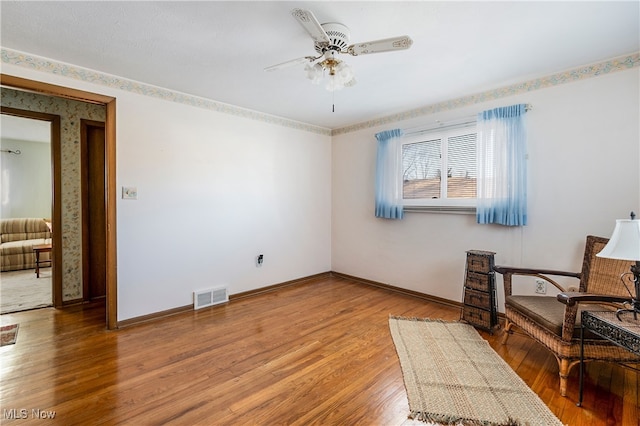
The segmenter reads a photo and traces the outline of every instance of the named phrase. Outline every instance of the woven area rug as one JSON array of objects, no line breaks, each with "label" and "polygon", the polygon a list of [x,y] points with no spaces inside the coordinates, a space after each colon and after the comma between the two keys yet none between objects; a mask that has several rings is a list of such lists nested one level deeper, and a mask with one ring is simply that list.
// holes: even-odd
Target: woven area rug
[{"label": "woven area rug", "polygon": [[18,328],[18,324],[9,325],[0,327],[0,346],[10,345],[11,344],[15,344],[17,337]]},{"label": "woven area rug", "polygon": [[410,408],[410,418],[422,421],[448,425],[563,425],[543,402],[477,332],[472,326],[463,323],[434,320],[391,317],[389,323],[391,333],[401,365]]}]

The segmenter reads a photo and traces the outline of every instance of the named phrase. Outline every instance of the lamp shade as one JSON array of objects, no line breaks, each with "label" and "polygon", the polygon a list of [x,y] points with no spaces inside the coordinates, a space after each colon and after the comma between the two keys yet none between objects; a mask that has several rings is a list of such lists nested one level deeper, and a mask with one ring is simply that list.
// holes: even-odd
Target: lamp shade
[{"label": "lamp shade", "polygon": [[624,260],[636,261],[640,260],[640,220],[620,219],[616,221],[616,225],[612,235],[607,245],[595,256],[600,257]]}]

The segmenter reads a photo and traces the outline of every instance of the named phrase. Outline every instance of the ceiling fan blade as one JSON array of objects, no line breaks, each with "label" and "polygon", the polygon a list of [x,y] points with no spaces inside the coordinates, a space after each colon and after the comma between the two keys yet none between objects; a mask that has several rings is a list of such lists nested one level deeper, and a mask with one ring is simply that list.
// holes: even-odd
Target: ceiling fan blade
[{"label": "ceiling fan blade", "polygon": [[410,37],[405,35],[391,38],[354,44],[349,46],[345,52],[355,56],[366,54],[376,53],[399,50],[403,50],[407,49],[412,45],[413,41]]},{"label": "ceiling fan blade", "polygon": [[292,16],[297,20],[308,33],[312,38],[314,42],[321,43],[323,42],[328,43],[330,40],[328,36],[312,12],[304,9],[296,8],[291,11]]},{"label": "ceiling fan blade", "polygon": [[320,57],[316,57],[309,56],[303,57],[295,59],[278,64],[264,68],[264,71],[274,71],[280,69],[286,68],[300,64],[308,62],[312,62]]}]

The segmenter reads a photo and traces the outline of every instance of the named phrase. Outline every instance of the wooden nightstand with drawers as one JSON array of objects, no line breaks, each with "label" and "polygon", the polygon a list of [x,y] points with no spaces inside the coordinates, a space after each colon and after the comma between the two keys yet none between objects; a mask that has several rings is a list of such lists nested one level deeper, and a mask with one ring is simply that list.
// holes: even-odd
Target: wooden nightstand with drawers
[{"label": "wooden nightstand with drawers", "polygon": [[488,331],[492,333],[494,328],[498,325],[495,277],[493,269],[494,265],[494,252],[475,250],[469,250],[467,254],[464,288],[463,304],[461,318],[464,321],[474,326]]}]

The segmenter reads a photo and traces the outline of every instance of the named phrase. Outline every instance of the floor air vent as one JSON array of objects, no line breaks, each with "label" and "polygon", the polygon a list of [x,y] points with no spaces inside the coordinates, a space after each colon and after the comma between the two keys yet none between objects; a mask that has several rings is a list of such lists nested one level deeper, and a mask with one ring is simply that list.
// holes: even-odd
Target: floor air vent
[{"label": "floor air vent", "polygon": [[218,287],[216,288],[208,289],[194,292],[194,309],[198,309],[222,303],[228,302],[228,295],[226,287]]}]

